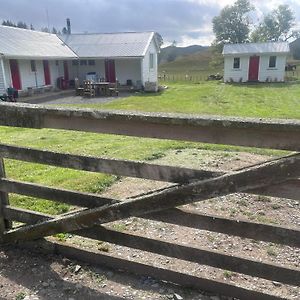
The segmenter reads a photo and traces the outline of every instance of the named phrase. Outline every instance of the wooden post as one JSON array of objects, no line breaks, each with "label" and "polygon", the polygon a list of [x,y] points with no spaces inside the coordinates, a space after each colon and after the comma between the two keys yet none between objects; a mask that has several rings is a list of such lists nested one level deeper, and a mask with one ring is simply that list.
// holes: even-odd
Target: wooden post
[{"label": "wooden post", "polygon": [[[4,219],[4,213],[3,215],[4,210],[4,206],[9,204],[8,193],[0,191],[0,243],[1,241],[4,233],[10,226],[10,225],[8,221]],[[4,178],[6,177],[5,174],[4,162],[3,158],[0,158],[0,178]]]}]

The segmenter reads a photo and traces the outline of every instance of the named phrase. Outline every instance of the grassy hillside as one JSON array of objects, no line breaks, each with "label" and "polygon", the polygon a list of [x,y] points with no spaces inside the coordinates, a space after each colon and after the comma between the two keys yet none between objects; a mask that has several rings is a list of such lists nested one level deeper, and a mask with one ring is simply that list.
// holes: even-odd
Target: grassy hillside
[{"label": "grassy hillside", "polygon": [[165,63],[159,65],[159,72],[160,76],[167,74],[170,79],[177,76],[181,76],[182,78],[187,75],[192,76],[198,76],[200,80],[206,78],[210,74],[223,73],[223,63],[217,67],[211,67],[210,65],[212,58],[212,54],[210,49],[203,50],[205,51],[185,56],[178,58],[174,61]]},{"label": "grassy hillside", "polygon": [[199,45],[190,45],[192,46],[182,47],[169,46],[161,49],[161,51],[159,55],[159,62],[160,64],[170,62],[175,60],[183,56],[191,55],[192,54],[201,52],[207,50],[208,47],[204,47]]}]

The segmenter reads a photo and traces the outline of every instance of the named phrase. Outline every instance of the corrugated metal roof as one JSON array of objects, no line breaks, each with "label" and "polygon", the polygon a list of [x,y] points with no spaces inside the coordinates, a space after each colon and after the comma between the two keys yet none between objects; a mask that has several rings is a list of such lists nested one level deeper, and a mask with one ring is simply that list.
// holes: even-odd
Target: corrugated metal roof
[{"label": "corrugated metal roof", "polygon": [[289,44],[286,42],[270,42],[266,43],[254,43],[232,44],[228,44],[224,45],[223,52],[224,55],[231,54],[248,54],[269,53],[288,53],[289,51]]},{"label": "corrugated metal roof", "polygon": [[23,29],[5,26],[0,26],[0,53],[8,57],[40,58],[77,58],[76,54],[66,45],[56,35],[42,32]]},{"label": "corrugated metal roof", "polygon": [[147,49],[154,35],[154,32],[126,32],[124,33],[113,33],[91,34],[74,34],[62,36],[62,38],[65,42],[79,57],[94,58],[101,57],[99,58],[118,57],[140,57],[144,56]]}]

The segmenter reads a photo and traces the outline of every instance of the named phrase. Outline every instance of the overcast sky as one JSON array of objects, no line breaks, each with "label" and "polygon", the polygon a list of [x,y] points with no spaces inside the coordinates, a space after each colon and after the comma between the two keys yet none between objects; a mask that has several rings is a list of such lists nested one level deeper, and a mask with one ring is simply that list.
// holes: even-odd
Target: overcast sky
[{"label": "overcast sky", "polygon": [[[234,3],[234,0],[0,0],[0,21],[8,19],[15,22],[19,21],[23,21],[28,24],[32,23],[36,29],[47,26],[47,11],[50,28],[55,27],[61,30],[65,25],[65,18],[71,18],[72,33],[91,32],[150,31],[157,31],[162,35],[166,46],[175,39],[178,46],[185,46],[194,44],[209,45],[212,41],[214,37],[212,31],[212,18],[220,13],[220,11],[225,5]],[[276,7],[280,4],[288,4],[295,13],[296,19],[300,24],[300,0],[252,0],[251,2],[256,8],[256,13],[252,15],[254,22],[265,13]]]}]

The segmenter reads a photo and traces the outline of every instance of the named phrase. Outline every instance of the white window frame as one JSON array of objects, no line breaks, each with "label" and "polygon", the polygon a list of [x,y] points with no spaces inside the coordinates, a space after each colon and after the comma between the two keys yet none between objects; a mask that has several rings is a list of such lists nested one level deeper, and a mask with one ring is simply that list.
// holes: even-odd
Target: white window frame
[{"label": "white window frame", "polygon": [[149,69],[154,69],[154,53],[149,53]]},{"label": "white window frame", "polygon": [[[272,69],[276,68],[277,64],[277,56],[273,55],[274,56],[270,56],[269,59],[269,65],[268,65],[270,69]],[[275,63],[274,66],[270,66],[271,60],[271,58],[275,58],[275,62],[274,60]]]},{"label": "white window frame", "polygon": [[[232,65],[234,70],[240,70],[241,66],[241,58],[239,57],[234,57],[233,60],[233,65]],[[235,59],[238,59],[239,60],[239,64],[238,67],[235,67]]]}]

